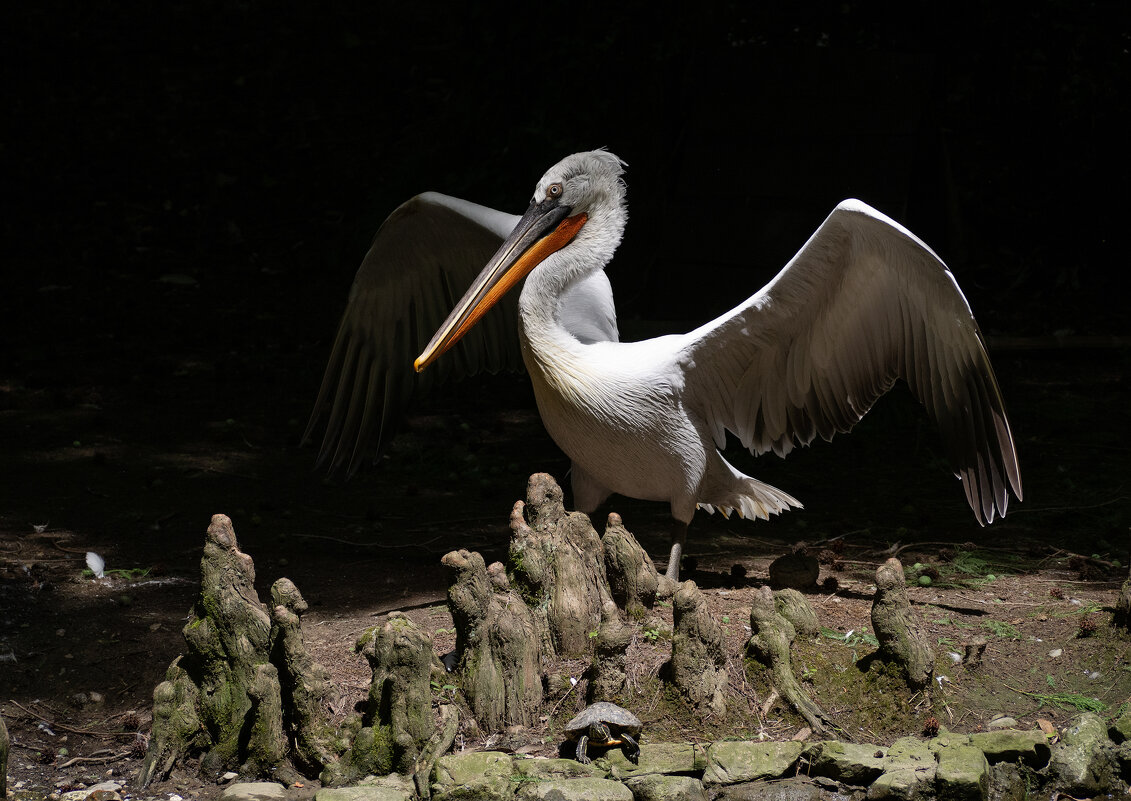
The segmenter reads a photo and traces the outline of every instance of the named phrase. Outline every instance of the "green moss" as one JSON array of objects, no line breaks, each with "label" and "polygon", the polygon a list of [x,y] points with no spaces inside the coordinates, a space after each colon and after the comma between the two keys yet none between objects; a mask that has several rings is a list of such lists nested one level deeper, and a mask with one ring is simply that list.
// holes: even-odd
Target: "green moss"
[{"label": "green moss", "polygon": [[339,761],[327,767],[320,776],[322,783],[329,786],[336,786],[354,782],[367,775],[383,776],[392,772],[394,761],[394,745],[390,728],[386,726],[368,726],[358,729],[348,750],[344,753]]},{"label": "green moss", "polygon": [[[898,735],[920,733],[922,719],[907,702],[911,694],[901,670],[897,665],[856,660],[856,653],[851,648],[831,648],[824,642],[795,641],[791,649],[791,661],[795,676],[806,678],[805,688],[813,701],[831,713],[839,709],[853,709],[853,728],[891,731]],[[755,660],[749,658],[743,663],[747,679],[758,697],[768,697],[773,689],[772,672]],[[778,709],[787,724],[800,728],[809,724],[795,711],[781,702]]]}]

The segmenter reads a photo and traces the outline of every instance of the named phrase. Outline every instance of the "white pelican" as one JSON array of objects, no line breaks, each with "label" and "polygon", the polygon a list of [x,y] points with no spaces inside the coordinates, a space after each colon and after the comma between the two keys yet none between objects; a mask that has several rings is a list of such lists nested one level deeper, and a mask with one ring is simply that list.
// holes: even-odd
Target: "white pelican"
[{"label": "white pelican", "polygon": [[[462,338],[472,341],[457,358],[440,360],[438,368],[463,373],[516,365],[508,315],[483,316],[525,278],[518,302],[518,343],[546,429],[571,460],[575,507],[589,514],[612,493],[669,503],[674,522],[667,576],[677,578],[687,528],[697,508],[765,519],[799,503],[792,496],[737,471],[720,453],[729,430],[753,453],[789,454],[793,447],[849,430],[899,378],[905,379],[941,430],[942,441],[980,525],[1006,513],[1010,490],[1020,500],[1022,488],[1010,426],[979,327],[951,272],[932,250],[907,229],[857,199],[841,202],[796,255],[767,286],[726,314],[686,334],[620,343],[611,290],[604,271],[622,237],[627,217],[622,160],[600,149],[568,156],[544,174],[521,218],[434,193],[418,196],[395,211],[380,229],[355,281],[307,434],[327,407],[331,412],[320,459],[356,467],[359,455],[388,436],[390,424],[415,389],[408,356],[430,330],[437,331],[413,365],[419,374]],[[436,322],[478,265],[487,263],[438,329]]]}]

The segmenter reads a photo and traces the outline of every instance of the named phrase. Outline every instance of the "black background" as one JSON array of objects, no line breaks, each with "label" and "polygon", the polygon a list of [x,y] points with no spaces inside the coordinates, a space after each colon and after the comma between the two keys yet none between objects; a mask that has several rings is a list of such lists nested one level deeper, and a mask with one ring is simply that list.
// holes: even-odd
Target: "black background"
[{"label": "black background", "polygon": [[[412,194],[431,188],[519,213],[542,171],[569,152],[605,145],[627,161],[631,220],[610,272],[624,329],[655,319],[689,327],[738,303],[774,274],[841,198],[858,196],[907,224],[949,261],[987,334],[1025,337],[1126,335],[1123,287],[1131,33],[1124,1],[980,5],[825,3],[459,5],[175,2],[150,3],[30,4],[9,11],[3,34],[5,108],[0,369],[8,422],[6,506],[13,517],[92,527],[110,539],[124,530],[78,490],[92,465],[149,466],[152,455],[115,456],[114,441],[139,439],[161,453],[201,447],[240,425],[235,445],[297,444],[354,271],[381,219]],[[240,508],[239,488],[231,488],[176,520],[187,542],[197,542],[208,512]],[[95,443],[94,462],[75,462],[73,473],[42,472],[73,442]],[[1127,358],[1117,349],[1090,356],[1109,368]],[[498,494],[508,505],[521,488],[519,477]]]}]

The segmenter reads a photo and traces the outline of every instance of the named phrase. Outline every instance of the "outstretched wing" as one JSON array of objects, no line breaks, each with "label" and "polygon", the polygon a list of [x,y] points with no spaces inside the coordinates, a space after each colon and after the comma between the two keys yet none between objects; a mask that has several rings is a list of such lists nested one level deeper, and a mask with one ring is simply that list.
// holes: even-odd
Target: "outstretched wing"
[{"label": "outstretched wing", "polygon": [[[518,337],[517,292],[506,298],[430,369],[418,375],[413,368],[414,360],[520,217],[431,191],[414,197],[399,207],[383,223],[357,273],[303,441],[309,441],[324,416],[328,418],[317,462],[335,471],[344,465],[352,476],[369,455],[375,456],[387,445],[413,396],[435,385],[485,371],[516,370],[523,368]],[[616,340],[618,336],[611,286],[604,271],[598,271],[570,289],[561,299],[560,310],[564,326],[582,341]]]},{"label": "outstretched wing", "polygon": [[440,382],[481,372],[520,368],[516,298],[507,298],[430,371],[416,375],[412,362],[519,218],[469,202],[436,193],[424,193],[402,204],[383,222],[355,278],[304,439],[308,441],[322,418],[329,415],[318,459],[320,465],[328,462],[332,471],[346,465],[351,475],[359,468],[366,455],[376,455],[391,438],[397,424],[414,393]]},{"label": "outstretched wing", "polygon": [[705,421],[720,449],[725,443],[725,430],[731,430],[752,452],[786,454],[796,445],[850,430],[899,377],[906,380],[940,430],[944,446],[981,525],[1006,512],[1010,490],[1021,500],[1022,490],[1014,444],[1002,397],[977,323],[951,272],[932,250],[904,227],[858,200],[842,201],[790,263],[763,289],[733,311],[686,335],[679,357],[686,375],[685,402]]}]

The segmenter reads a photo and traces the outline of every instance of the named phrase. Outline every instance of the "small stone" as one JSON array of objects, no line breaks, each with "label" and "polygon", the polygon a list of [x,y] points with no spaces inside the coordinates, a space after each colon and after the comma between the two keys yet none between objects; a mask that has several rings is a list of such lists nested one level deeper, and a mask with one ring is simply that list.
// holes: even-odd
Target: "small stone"
[{"label": "small stone", "polygon": [[240,782],[227,787],[221,796],[219,801],[284,801],[287,797],[285,788],[274,782]]},{"label": "small stone", "polygon": [[104,781],[87,788],[88,792],[101,791],[119,792],[122,788],[121,783],[112,781]]},{"label": "small stone", "polygon": [[992,719],[985,727],[989,730],[1016,728],[1018,724],[1014,718],[1007,716]]},{"label": "small stone", "polygon": [[1059,658],[1063,653],[1063,649],[1058,648],[1051,650],[1047,655],[1052,658]]},{"label": "small stone", "polygon": [[239,774],[233,771],[228,771],[221,775],[219,781],[221,783],[227,783],[232,781],[238,778]]}]

